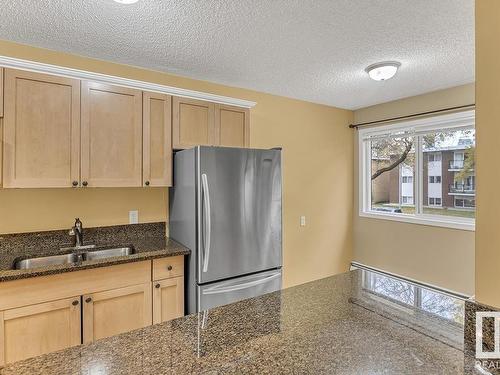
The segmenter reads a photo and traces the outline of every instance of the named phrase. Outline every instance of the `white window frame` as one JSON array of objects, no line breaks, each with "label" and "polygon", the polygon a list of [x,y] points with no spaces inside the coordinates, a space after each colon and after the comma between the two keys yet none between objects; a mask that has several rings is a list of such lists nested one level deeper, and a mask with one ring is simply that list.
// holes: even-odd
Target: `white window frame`
[{"label": "white window frame", "polygon": [[475,110],[464,111],[431,117],[405,121],[392,124],[358,129],[359,177],[358,183],[359,217],[388,220],[425,225],[443,227],[471,231],[475,231],[475,219],[449,216],[424,214],[422,210],[424,206],[423,197],[423,146],[419,137],[415,137],[415,184],[414,192],[415,214],[396,213],[375,211],[371,210],[371,147],[369,141],[364,141],[372,137],[383,136],[398,132],[410,132],[418,135],[426,132],[450,130],[457,130],[475,127]]}]

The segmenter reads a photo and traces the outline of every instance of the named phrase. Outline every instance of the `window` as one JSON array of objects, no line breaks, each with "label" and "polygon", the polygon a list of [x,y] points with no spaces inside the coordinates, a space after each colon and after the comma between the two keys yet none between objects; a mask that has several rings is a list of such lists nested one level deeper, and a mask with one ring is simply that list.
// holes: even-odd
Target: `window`
[{"label": "window", "polygon": [[464,197],[455,197],[455,207],[460,208],[466,208],[471,209],[475,208],[475,200],[474,198]]},{"label": "window", "polygon": [[428,205],[431,206],[441,206],[442,202],[441,198],[429,197],[428,200]]},{"label": "window", "polygon": [[411,196],[402,196],[402,204],[413,204],[413,197]]},{"label": "window", "polygon": [[441,153],[429,153],[428,156],[428,161],[431,162],[437,162],[441,161]]},{"label": "window", "polygon": [[474,110],[422,119],[413,120],[398,124],[375,127],[359,130],[360,174],[360,215],[382,219],[394,220],[470,230],[474,230],[475,220],[475,195],[476,185],[474,167],[475,136],[474,123]]}]

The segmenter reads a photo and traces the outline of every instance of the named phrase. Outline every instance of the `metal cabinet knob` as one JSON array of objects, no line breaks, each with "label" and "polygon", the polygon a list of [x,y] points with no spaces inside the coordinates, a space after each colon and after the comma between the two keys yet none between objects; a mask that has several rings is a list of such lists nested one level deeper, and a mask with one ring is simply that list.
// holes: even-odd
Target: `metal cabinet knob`
[{"label": "metal cabinet knob", "polygon": [[77,185],[78,187],[78,181],[73,181],[72,184],[72,186],[76,187]]},{"label": "metal cabinet knob", "polygon": [[150,181],[145,181],[145,185],[148,186],[150,185]]},{"label": "metal cabinet knob", "polygon": [[78,300],[74,300],[72,303],[73,306],[77,306],[79,303],[79,301]]},{"label": "metal cabinet knob", "polygon": [[155,288],[159,289],[157,288],[160,288],[160,284],[157,284],[156,283]]},{"label": "metal cabinet knob", "polygon": [[89,303],[93,300],[91,299],[93,298],[90,297],[86,298],[85,302],[88,303]]},{"label": "metal cabinet knob", "polygon": [[83,186],[87,186],[88,184],[88,182],[87,181],[83,181],[82,184]]},{"label": "metal cabinet knob", "polygon": [[167,268],[168,271],[171,271],[173,268],[170,264]]}]

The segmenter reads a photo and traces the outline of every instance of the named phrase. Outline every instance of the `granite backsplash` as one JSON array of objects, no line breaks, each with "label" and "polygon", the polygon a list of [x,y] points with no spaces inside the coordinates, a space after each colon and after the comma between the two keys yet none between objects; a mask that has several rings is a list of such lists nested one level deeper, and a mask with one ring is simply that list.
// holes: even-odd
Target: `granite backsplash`
[{"label": "granite backsplash", "polygon": [[[6,234],[0,235],[0,269],[8,269],[12,266],[16,258],[25,257],[40,256],[50,254],[56,254],[64,252],[61,248],[73,246],[71,237],[68,230],[60,230],[26,233]],[[155,239],[164,240],[166,236],[166,222],[125,225],[112,226],[89,228],[84,228],[83,236],[84,244],[106,245],[129,244],[133,242],[134,246],[137,250],[143,250],[140,246],[151,246]]]}]

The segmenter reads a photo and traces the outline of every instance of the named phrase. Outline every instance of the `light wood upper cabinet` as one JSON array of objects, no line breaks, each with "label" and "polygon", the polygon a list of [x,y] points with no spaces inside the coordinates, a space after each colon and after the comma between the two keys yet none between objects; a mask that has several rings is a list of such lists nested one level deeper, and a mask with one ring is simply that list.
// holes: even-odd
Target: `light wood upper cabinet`
[{"label": "light wood upper cabinet", "polygon": [[147,92],[143,92],[143,184],[146,186],[172,186],[172,138],[171,115],[171,96],[167,95]]},{"label": "light wood upper cabinet", "polygon": [[214,114],[215,108],[215,104],[209,102],[191,99],[177,97],[173,97],[173,149],[183,149],[192,147],[198,145],[215,145],[215,119]]},{"label": "light wood upper cabinet", "polygon": [[183,316],[184,314],[184,278],[182,276],[173,278],[153,282],[153,324],[159,323]]},{"label": "light wood upper cabinet", "polygon": [[92,82],[82,81],[82,98],[81,173],[82,185],[92,187],[129,187],[142,185],[142,91]]},{"label": "light wood upper cabinet", "polygon": [[0,365],[40,355],[81,344],[81,311],[80,296],[71,298],[17,308],[0,312],[0,360]]},{"label": "light wood upper cabinet", "polygon": [[152,321],[152,301],[151,282],[147,283],[90,294],[83,296],[83,342],[88,343],[95,340],[115,335],[151,325]]},{"label": "light wood upper cabinet", "polygon": [[244,108],[217,104],[216,103],[215,110],[216,145],[232,147],[249,147],[249,138],[250,134],[249,123],[249,110]]},{"label": "light wood upper cabinet", "polygon": [[10,69],[4,69],[4,99],[3,186],[19,188],[42,187],[71,187],[73,181],[79,181],[80,109],[80,81],[67,78]]},{"label": "light wood upper cabinet", "polygon": [[4,68],[0,68],[0,117],[3,117],[4,109],[4,93],[3,95],[4,89]]},{"label": "light wood upper cabinet", "polygon": [[192,147],[198,145],[209,145],[233,147],[248,147],[250,142],[250,127],[249,110],[245,108],[218,104],[191,99],[173,97],[173,149],[183,149]]}]

